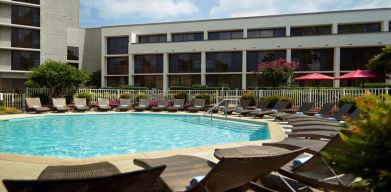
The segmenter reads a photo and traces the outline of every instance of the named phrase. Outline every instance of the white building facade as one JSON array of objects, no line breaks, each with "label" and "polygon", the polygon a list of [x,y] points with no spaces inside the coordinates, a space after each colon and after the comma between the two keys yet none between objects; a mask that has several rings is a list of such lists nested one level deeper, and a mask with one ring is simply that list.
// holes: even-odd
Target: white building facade
[{"label": "white building facade", "polygon": [[[357,69],[365,69],[366,63],[384,47],[391,44],[391,8],[296,14],[239,18],[159,23],[117,26],[110,26],[88,29],[79,29],[79,0],[64,1],[56,0],[0,0],[0,89],[16,87],[21,87],[29,70],[47,59],[59,60],[90,72],[102,70],[102,86],[114,87],[124,85],[142,86],[166,90],[173,86],[207,85],[211,87],[228,87],[232,89],[245,89],[266,86],[267,82],[261,82],[254,73],[257,69],[257,64],[282,58],[298,63],[297,75],[316,72],[336,77]],[[348,86],[347,82],[324,82],[324,86]]]}]

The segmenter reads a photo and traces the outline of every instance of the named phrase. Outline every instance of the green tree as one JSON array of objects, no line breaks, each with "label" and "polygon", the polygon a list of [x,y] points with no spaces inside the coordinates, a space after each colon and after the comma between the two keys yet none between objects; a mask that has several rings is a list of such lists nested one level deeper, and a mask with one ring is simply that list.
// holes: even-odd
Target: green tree
[{"label": "green tree", "polygon": [[384,48],[381,53],[377,55],[370,60],[368,64],[368,68],[373,71],[378,73],[383,74],[390,73],[391,71],[391,46],[387,46],[389,47]]},{"label": "green tree", "polygon": [[69,89],[77,89],[81,85],[85,83],[89,80],[89,76],[86,72],[82,71],[64,63],[56,61],[51,60],[47,60],[44,64],[40,65],[39,67],[33,68],[31,72],[27,75],[29,80],[26,82],[26,86],[30,87],[32,86],[42,88],[48,88],[52,91],[48,94],[50,98],[57,97],[62,97],[66,96],[66,91]]},{"label": "green tree", "polygon": [[361,119],[354,121],[347,121],[348,128],[341,137],[347,148],[343,149],[333,149],[323,154],[328,159],[335,162],[336,168],[343,172],[352,174],[362,179],[361,181],[354,184],[355,187],[361,187],[369,189],[368,191],[389,191],[391,188],[391,165],[390,167],[391,158],[391,96],[383,96],[366,95],[356,99],[357,106],[362,112],[364,114]]},{"label": "green tree", "polygon": [[258,65],[256,75],[257,73],[262,81],[263,82],[267,82],[270,86],[274,87],[285,86],[289,86],[291,83],[293,79],[294,75],[294,70],[297,68],[295,63],[293,62],[288,62],[284,59],[281,59],[273,61],[259,64]]},{"label": "green tree", "polygon": [[96,71],[90,75],[90,79],[87,83],[87,85],[95,88],[100,88],[101,86],[101,70],[97,70],[99,71]]}]

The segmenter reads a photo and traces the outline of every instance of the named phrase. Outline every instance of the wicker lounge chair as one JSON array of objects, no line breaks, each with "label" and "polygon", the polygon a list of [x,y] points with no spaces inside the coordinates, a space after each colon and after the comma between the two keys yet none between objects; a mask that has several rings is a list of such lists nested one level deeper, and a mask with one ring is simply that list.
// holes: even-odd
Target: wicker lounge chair
[{"label": "wicker lounge chair", "polygon": [[53,105],[53,109],[57,111],[58,112],[67,112],[69,109],[66,104],[66,99],[64,98],[54,98],[52,99]]},{"label": "wicker lounge chair", "polygon": [[290,128],[292,132],[296,132],[313,131],[337,131],[335,132],[341,131],[342,127],[334,125],[304,125],[306,126],[302,126],[290,127]]},{"label": "wicker lounge chair", "polygon": [[258,112],[258,111],[251,113],[249,113],[255,117],[253,118],[260,117],[258,118],[262,118],[266,115],[269,115],[274,113],[278,113],[278,111],[282,111],[284,109],[289,105],[287,104],[289,103],[285,102],[278,101],[272,109],[273,110],[263,111]]},{"label": "wicker lounge chair", "polygon": [[155,112],[160,112],[166,110],[167,110],[168,102],[168,100],[166,99],[159,99],[158,101],[158,105],[151,108],[152,111]]},{"label": "wicker lounge chair", "polygon": [[328,122],[333,122],[340,121],[342,120],[344,115],[345,115],[350,111],[353,106],[352,104],[344,104],[338,111],[337,113],[329,118],[325,118],[309,117],[299,118],[287,121],[294,126],[307,125],[311,125],[307,122],[323,122],[321,121]]},{"label": "wicker lounge chair", "polygon": [[[239,114],[239,118],[240,117],[242,116],[242,112],[243,110],[247,110],[249,106],[250,102],[250,100],[245,99],[241,99],[239,102],[239,106],[235,108],[237,109],[233,110],[232,111],[231,113],[234,112]],[[228,113],[230,113],[230,112],[229,110]]]},{"label": "wicker lounge chair", "polygon": [[149,106],[150,100],[146,99],[139,99],[139,103],[138,106],[137,106],[133,109],[137,112],[142,112],[146,110]]},{"label": "wicker lounge chair", "polygon": [[337,131],[324,131],[319,130],[315,131],[301,131],[289,133],[288,136],[290,138],[298,138],[315,139],[331,139],[335,137],[338,133]]},{"label": "wicker lounge chair", "polygon": [[110,101],[109,99],[103,98],[98,98],[98,109],[101,111],[109,111],[111,110]]},{"label": "wicker lounge chair", "polygon": [[33,110],[34,111],[37,113],[41,113],[50,111],[50,109],[46,107],[42,107],[41,103],[40,98],[26,98],[26,103],[29,110]]},{"label": "wicker lounge chair", "polygon": [[257,112],[265,111],[267,108],[270,102],[266,100],[261,100],[263,99],[259,100],[258,104],[257,104],[255,109],[246,109],[241,111],[241,115],[244,116],[246,116],[252,113]]},{"label": "wicker lounge chair", "polygon": [[118,107],[118,110],[121,111],[129,111],[131,107],[131,100],[129,99],[120,99],[120,103]]},{"label": "wicker lounge chair", "polygon": [[[142,167],[147,168],[162,165],[168,166],[161,176],[162,183],[164,187],[171,191],[184,191],[193,192],[204,191],[222,192],[242,186],[281,167],[302,153],[303,153],[304,149],[298,149],[300,150],[291,151],[284,153],[249,154],[244,157],[240,157],[233,154],[231,157],[223,158],[216,164],[205,159],[197,157],[180,155],[154,159],[135,159],[134,163]],[[198,182],[190,186],[190,183],[192,179],[201,176],[206,176]]]},{"label": "wicker lounge chair", "polygon": [[302,104],[302,105],[299,109],[295,110],[287,109],[282,110],[283,112],[276,113],[272,114],[269,115],[273,117],[277,120],[282,120],[286,118],[287,117],[293,116],[298,114],[291,114],[294,113],[304,113],[309,111],[313,108],[314,104],[315,103],[310,102],[306,102]]},{"label": "wicker lounge chair", "polygon": [[94,192],[98,191],[103,192],[110,192],[114,191],[119,192],[125,192],[129,191],[136,192],[146,192],[150,190],[166,166],[161,166],[143,170],[121,174],[119,170],[113,165],[106,162],[98,163],[86,165],[68,166],[61,166],[49,167],[44,170],[39,177],[38,180],[4,180],[3,182],[9,192],[39,191],[52,192],[66,192],[70,191],[75,192]]},{"label": "wicker lounge chair", "polygon": [[184,99],[174,99],[174,101],[173,106],[169,107],[167,107],[167,110],[170,112],[178,112],[179,110],[183,110],[185,101]]},{"label": "wicker lounge chair", "polygon": [[283,120],[288,121],[293,121],[297,119],[303,119],[307,118],[309,119],[313,119],[316,117],[314,116],[321,117],[327,117],[330,112],[331,112],[335,105],[334,103],[325,103],[322,107],[318,112],[314,111],[308,111],[303,114],[305,115],[299,115],[297,114],[289,116],[285,116],[283,119]]},{"label": "wicker lounge chair", "polygon": [[88,107],[86,98],[76,98],[74,99],[75,107],[76,111],[88,111],[89,109],[89,107]]},{"label": "wicker lounge chair", "polygon": [[305,152],[311,154],[315,154],[319,152],[323,147],[327,145],[328,141],[320,140],[313,140],[297,138],[286,138],[285,140],[275,143],[263,143],[262,146],[271,146],[283,148],[291,150],[294,150],[302,148],[307,148]]},{"label": "wicker lounge chair", "polygon": [[200,110],[205,108],[205,104],[206,100],[204,99],[196,99],[194,102],[193,107],[189,107],[188,110],[189,112],[196,113],[200,111]]}]

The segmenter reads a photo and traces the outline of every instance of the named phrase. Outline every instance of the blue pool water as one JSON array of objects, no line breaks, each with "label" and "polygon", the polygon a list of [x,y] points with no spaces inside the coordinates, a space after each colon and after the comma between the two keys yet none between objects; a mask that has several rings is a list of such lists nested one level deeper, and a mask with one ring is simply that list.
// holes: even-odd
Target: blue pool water
[{"label": "blue pool water", "polygon": [[211,122],[210,119],[202,118],[199,122],[197,116],[172,115],[122,114],[106,114],[102,115],[53,116],[18,119],[0,122],[0,153],[7,153],[57,157],[80,158],[104,156],[164,150],[179,148],[183,148],[260,140],[269,139],[270,135],[269,130],[266,124],[237,121],[216,119]]}]

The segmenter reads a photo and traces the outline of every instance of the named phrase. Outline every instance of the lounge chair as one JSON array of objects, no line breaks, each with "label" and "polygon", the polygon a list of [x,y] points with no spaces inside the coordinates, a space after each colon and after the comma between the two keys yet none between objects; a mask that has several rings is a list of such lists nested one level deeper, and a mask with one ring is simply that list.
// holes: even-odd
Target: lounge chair
[{"label": "lounge chair", "polygon": [[26,103],[29,110],[32,110],[36,112],[37,113],[41,113],[50,111],[51,110],[47,107],[42,107],[41,103],[40,98],[26,98]]},{"label": "lounge chair", "polygon": [[204,99],[195,99],[193,106],[194,107],[189,107],[188,110],[189,112],[196,113],[200,111],[200,110],[205,108],[205,104],[206,100]]},{"label": "lounge chair", "polygon": [[285,140],[275,143],[263,143],[262,146],[270,146],[283,148],[291,150],[294,150],[302,148],[306,148],[305,152],[311,154],[315,154],[319,152],[323,147],[327,145],[328,141],[324,140],[315,140],[296,138],[286,138]]},{"label": "lounge chair", "polygon": [[255,109],[246,109],[241,111],[241,115],[243,116],[247,116],[247,115],[252,113],[257,112],[265,111],[267,108],[270,102],[266,100],[261,100],[263,99],[259,100],[258,104],[257,104]]},{"label": "lounge chair", "polygon": [[289,138],[298,138],[315,139],[331,139],[335,137],[338,133],[338,131],[329,131],[318,130],[314,131],[298,131],[290,133],[288,135]]},{"label": "lounge chair", "polygon": [[136,112],[142,112],[149,107],[150,100],[146,99],[139,99],[139,103],[138,106],[137,106],[134,108]]},{"label": "lounge chair", "polygon": [[290,116],[286,116],[282,119],[285,121],[293,121],[299,119],[303,119],[307,118],[310,119],[314,119],[314,117],[327,117],[330,112],[331,112],[335,105],[334,103],[325,103],[322,107],[318,112],[314,111],[308,111],[304,113],[304,115],[299,114],[295,114]]},{"label": "lounge chair", "polygon": [[[291,122],[291,124],[293,127],[297,127],[309,125],[315,125],[320,126],[325,125],[338,126],[342,126],[346,123],[343,120],[344,116],[343,115],[340,119],[339,117],[337,121],[336,118],[324,119],[326,118],[310,120],[299,122]],[[354,120],[358,118],[361,113],[362,112],[358,109],[355,110],[355,111],[347,115],[348,118]]]},{"label": "lounge chair", "polygon": [[54,98],[52,99],[54,111],[55,110],[58,112],[67,112],[69,109],[66,104],[66,99],[64,98]]},{"label": "lounge chair", "polygon": [[[164,187],[170,191],[207,192],[205,191],[222,192],[242,186],[279,168],[303,153],[304,149],[298,149],[300,150],[290,151],[284,153],[250,154],[240,157],[233,154],[229,157],[223,158],[216,164],[205,159],[199,157],[179,155],[154,159],[135,159],[134,163],[142,167],[147,168],[162,165],[166,165],[167,167],[160,177]],[[199,180],[191,185],[189,184],[194,180]]]},{"label": "lounge chair", "polygon": [[158,105],[156,106],[151,108],[152,111],[155,112],[160,112],[166,110],[167,110],[168,102],[168,100],[166,99],[159,99],[158,101]]},{"label": "lounge chair", "polygon": [[183,99],[174,99],[174,101],[173,106],[167,107],[168,112],[178,112],[179,110],[183,110],[184,106],[184,104],[185,100]]},{"label": "lounge chair", "polygon": [[3,183],[9,192],[37,191],[54,192],[66,192],[70,191],[75,192],[94,192],[98,191],[103,192],[113,192],[111,191],[125,192],[129,191],[136,192],[148,192],[157,181],[165,166],[161,166],[127,173],[122,173],[113,165],[106,162],[98,163],[86,165],[68,166],[61,166],[49,167],[44,170],[39,177],[38,180],[4,180]]},{"label": "lounge chair", "polygon": [[111,110],[110,101],[109,99],[103,98],[98,98],[98,109],[101,111],[109,111]]},{"label": "lounge chair", "polygon": [[[250,100],[245,99],[241,99],[239,102],[239,106],[235,108],[237,109],[233,110],[232,111],[231,113],[234,112],[239,114],[239,118],[240,117],[242,116],[242,112],[243,110],[247,110],[249,106],[250,102]],[[230,112],[229,110],[228,113],[230,113]]]},{"label": "lounge chair", "polygon": [[[269,115],[275,118],[277,121],[277,119],[282,120],[286,118],[294,115],[298,115],[298,113],[304,114],[304,113],[309,111],[313,108],[314,104],[315,103],[310,102],[306,102],[302,104],[302,105],[299,109],[295,110],[287,109],[283,109],[282,112],[271,114]],[[296,113],[297,114],[292,114],[292,113]]]},{"label": "lounge chair", "polygon": [[301,125],[307,125],[309,124],[304,122],[312,121],[321,122],[319,121],[324,121],[328,122],[333,121],[340,121],[344,118],[342,117],[349,112],[353,106],[352,104],[344,104],[338,111],[337,113],[330,117],[306,117],[289,120],[288,122],[294,126]]},{"label": "lounge chair", "polygon": [[88,107],[86,98],[76,98],[74,99],[75,107],[76,111],[88,111],[89,109],[89,107]]},{"label": "lounge chair", "polygon": [[121,111],[129,111],[131,107],[131,100],[129,99],[120,99],[120,103],[118,107],[118,110]]},{"label": "lounge chair", "polygon": [[255,118],[257,117],[262,118],[266,115],[269,115],[274,113],[278,113],[278,112],[283,110],[284,109],[288,106],[288,102],[284,102],[278,101],[272,109],[273,110],[263,111],[259,111],[261,112],[255,111],[257,112],[249,113]]},{"label": "lounge chair", "polygon": [[[222,100],[224,101],[219,101],[219,104],[217,108],[217,113],[218,111],[222,111],[224,114],[228,114],[228,111],[230,111],[228,107],[229,105],[229,101],[227,100]],[[215,111],[216,109],[216,108],[214,109]],[[213,110],[211,111],[214,112]]]},{"label": "lounge chair", "polygon": [[287,129],[291,129],[292,132],[296,132],[313,131],[337,131],[335,132],[341,131],[342,127],[335,125],[304,125],[306,126],[301,126],[291,127]]}]

